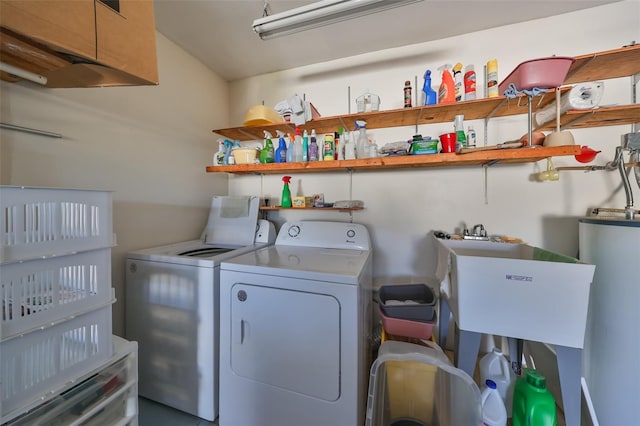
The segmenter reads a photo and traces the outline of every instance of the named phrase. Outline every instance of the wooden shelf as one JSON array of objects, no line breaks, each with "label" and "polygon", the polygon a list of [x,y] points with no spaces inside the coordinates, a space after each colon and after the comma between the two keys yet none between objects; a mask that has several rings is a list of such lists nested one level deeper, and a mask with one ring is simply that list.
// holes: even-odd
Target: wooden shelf
[{"label": "wooden shelf", "polygon": [[[366,120],[368,129],[421,125],[454,121],[455,115],[463,114],[466,120],[470,120],[526,114],[528,111],[527,100],[524,96],[510,100],[502,96],[494,98],[486,98],[461,102],[382,111],[360,113],[318,118],[299,127],[310,132],[313,128],[319,134],[336,132],[340,127],[352,129],[356,120]],[[577,56],[568,73],[564,85],[595,80],[623,77],[640,73],[640,44],[587,55]],[[564,126],[580,128],[626,124],[640,122],[640,111],[637,105],[627,105],[586,111],[570,111],[561,118]],[[295,132],[295,125],[288,123],[270,125],[219,129],[212,131],[230,140],[262,140],[265,129],[275,136],[277,130],[289,133]],[[543,107],[555,99],[554,91],[534,98],[533,111]],[[555,122],[540,126],[540,130],[552,130],[555,126]],[[585,115],[590,116],[575,122],[573,121]]]},{"label": "wooden shelf", "polygon": [[261,206],[259,209],[262,211],[290,210],[305,210],[328,211],[340,211],[344,212],[355,211],[363,210],[363,207],[344,208],[326,207],[314,207],[296,208],[290,207],[292,208],[287,208],[279,206]]},{"label": "wooden shelf", "polygon": [[572,156],[580,153],[580,146],[574,145],[569,146],[547,147],[540,146],[486,151],[478,151],[466,154],[449,153],[382,157],[354,160],[308,162],[257,164],[246,164],[226,166],[207,166],[206,171],[214,173],[253,174],[279,174],[314,173],[345,171],[378,171],[394,169],[469,166],[478,166],[500,164],[508,164],[533,162],[555,156]]}]

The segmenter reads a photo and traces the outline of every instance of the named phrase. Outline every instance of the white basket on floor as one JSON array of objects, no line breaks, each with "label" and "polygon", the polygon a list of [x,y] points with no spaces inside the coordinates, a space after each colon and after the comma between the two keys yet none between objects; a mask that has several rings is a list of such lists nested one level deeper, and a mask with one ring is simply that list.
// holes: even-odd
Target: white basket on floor
[{"label": "white basket on floor", "polygon": [[0,263],[12,262],[65,254],[100,248],[111,247],[113,243],[112,220],[112,197],[109,191],[17,187],[11,186],[0,186]]},{"label": "white basket on floor", "polygon": [[87,312],[110,302],[115,297],[111,284],[111,248],[83,252],[71,255],[14,263],[0,264],[0,293],[2,308],[2,319],[0,331],[0,340],[4,340],[42,327],[46,327],[72,316]]},{"label": "white basket on floor", "polygon": [[1,384],[0,419],[15,412],[20,412],[24,407],[33,405],[36,401],[45,400],[67,383],[98,367],[113,355],[112,333],[112,300],[109,304],[88,313],[74,317],[50,327],[0,342],[1,357],[0,362],[2,382]]}]

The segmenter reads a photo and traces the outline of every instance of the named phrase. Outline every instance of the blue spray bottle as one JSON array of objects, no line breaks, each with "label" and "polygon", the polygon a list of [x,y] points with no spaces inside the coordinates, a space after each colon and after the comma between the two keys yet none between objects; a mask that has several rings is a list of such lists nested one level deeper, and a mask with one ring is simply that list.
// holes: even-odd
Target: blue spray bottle
[{"label": "blue spray bottle", "polygon": [[285,134],[283,131],[277,130],[277,134],[279,138],[279,145],[276,150],[275,157],[275,163],[283,163],[287,162],[287,149],[286,142],[284,138]]},{"label": "blue spray bottle", "polygon": [[436,91],[432,89],[431,84],[431,70],[427,70],[424,75],[423,94],[424,92],[424,105],[430,105],[437,104],[437,100],[438,96]]},{"label": "blue spray bottle", "polygon": [[227,139],[224,139],[225,153],[223,160],[223,164],[225,165],[234,164],[234,162],[229,163],[229,159],[233,145],[233,142]]}]

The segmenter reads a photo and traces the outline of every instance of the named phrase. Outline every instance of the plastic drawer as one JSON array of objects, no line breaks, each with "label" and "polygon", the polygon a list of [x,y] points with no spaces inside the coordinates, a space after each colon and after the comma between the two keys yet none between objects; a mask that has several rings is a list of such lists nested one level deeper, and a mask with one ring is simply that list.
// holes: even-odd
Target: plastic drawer
[{"label": "plastic drawer", "polygon": [[[404,285],[391,285],[383,286],[379,289],[378,296],[380,307],[385,316],[399,319],[426,322],[433,322],[435,317],[435,296],[433,290],[425,284],[408,284]],[[412,301],[412,304],[390,304],[389,301],[397,301],[401,302]]]},{"label": "plastic drawer", "polygon": [[437,320],[434,312],[434,317],[432,322],[414,321],[390,317],[386,316],[379,305],[379,312],[385,332],[392,335],[428,340],[432,337],[433,328],[436,324]]},{"label": "plastic drawer", "polygon": [[0,419],[24,412],[29,407],[49,399],[69,382],[76,379],[100,366],[113,356],[112,331],[112,302],[91,312],[78,316],[50,327],[6,340],[0,343],[2,357],[0,361],[2,381],[1,386],[1,408]]},{"label": "plastic drawer", "polygon": [[109,303],[114,297],[111,281],[111,248],[83,252],[72,255],[0,265],[2,322],[0,341],[43,327],[48,326],[72,316],[84,313]]},{"label": "plastic drawer", "polygon": [[95,249],[113,246],[112,221],[112,193],[107,191],[0,186],[0,263],[28,260],[51,256],[56,256]]}]

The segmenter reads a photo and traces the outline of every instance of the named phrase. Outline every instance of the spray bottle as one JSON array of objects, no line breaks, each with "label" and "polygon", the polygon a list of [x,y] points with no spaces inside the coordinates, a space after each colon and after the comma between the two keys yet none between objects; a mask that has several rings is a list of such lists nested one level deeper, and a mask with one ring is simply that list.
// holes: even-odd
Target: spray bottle
[{"label": "spray bottle", "polygon": [[464,93],[465,91],[464,98],[466,100],[471,100],[476,99],[476,74],[473,65],[468,65],[465,67],[465,71],[463,79],[464,83]]},{"label": "spray bottle", "polygon": [[221,137],[218,141],[219,146],[218,151],[214,154],[213,161],[213,165],[216,166],[221,166],[225,164],[224,162],[224,158],[226,153],[225,146],[225,140]]},{"label": "spray bottle", "polygon": [[464,115],[460,114],[455,115],[454,124],[454,128],[456,135],[456,142],[462,146],[462,147],[466,147],[467,145],[466,141],[466,137],[464,129]]},{"label": "spray bottle", "polygon": [[344,160],[351,160],[356,159],[356,131],[352,132],[348,132],[348,137],[346,142],[344,145]]},{"label": "spray bottle", "polygon": [[432,105],[437,104],[438,94],[432,89],[431,84],[431,70],[427,70],[424,75],[423,91],[424,95],[424,105]]},{"label": "spray bottle", "polygon": [[293,149],[293,161],[297,162],[301,162],[303,158],[302,150],[302,146],[303,142],[300,128],[296,126],[295,135],[295,143]]},{"label": "spray bottle", "polygon": [[227,139],[224,139],[225,153],[223,160],[223,164],[226,165],[230,165],[235,164],[234,158],[231,154],[231,151],[233,146],[233,142]]},{"label": "spray bottle", "polygon": [[315,129],[312,129],[311,134],[309,148],[308,152],[309,160],[310,161],[318,161],[318,150],[317,137]]},{"label": "spray bottle", "polygon": [[285,163],[287,160],[287,149],[286,142],[284,138],[285,134],[283,131],[277,130],[277,134],[279,138],[279,145],[277,151],[276,149],[275,158],[275,162],[278,163]]},{"label": "spray bottle", "polygon": [[295,161],[294,158],[295,138],[290,134],[289,133],[289,137],[290,141],[286,152],[286,162],[289,163]]},{"label": "spray bottle", "polygon": [[438,98],[438,104],[452,103],[455,102],[455,85],[453,77],[451,73],[451,64],[446,64],[441,67],[437,69],[442,72],[442,79],[441,83],[439,87]]},{"label": "spray bottle", "polygon": [[344,160],[345,158],[345,152],[346,142],[348,138],[348,131],[343,128],[344,127],[340,127],[339,134],[339,142],[336,148],[337,154],[337,160]]},{"label": "spray bottle", "polygon": [[369,148],[368,137],[366,131],[366,121],[362,120],[356,120],[356,130],[359,130],[359,133],[357,141],[356,150],[357,159],[368,158],[369,154]]},{"label": "spray bottle", "polygon": [[286,208],[291,208],[292,206],[291,194],[289,186],[291,180],[291,176],[283,176],[282,180],[284,184],[282,192],[281,205],[281,207]]},{"label": "spray bottle", "polygon": [[265,129],[264,133],[265,137],[265,144],[264,148],[260,152],[260,163],[274,163],[274,147],[271,139],[272,135],[267,131]]},{"label": "spray bottle", "polygon": [[455,97],[455,101],[458,102],[465,100],[464,93],[463,77],[462,70],[463,65],[458,62],[453,68],[454,87]]},{"label": "spray bottle", "polygon": [[307,130],[305,129],[303,134],[302,143],[302,161],[304,162],[308,162],[309,160],[308,152],[309,148],[309,136]]}]

